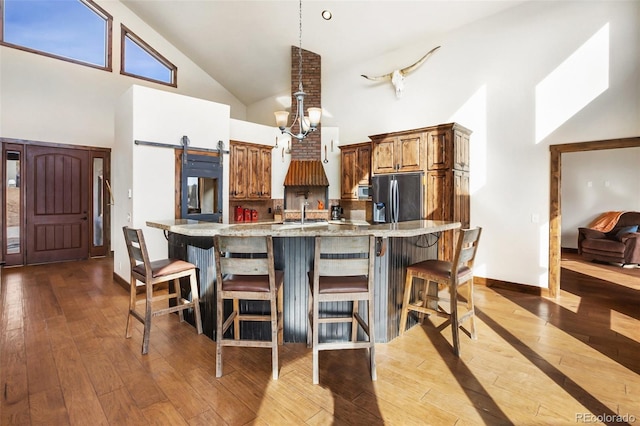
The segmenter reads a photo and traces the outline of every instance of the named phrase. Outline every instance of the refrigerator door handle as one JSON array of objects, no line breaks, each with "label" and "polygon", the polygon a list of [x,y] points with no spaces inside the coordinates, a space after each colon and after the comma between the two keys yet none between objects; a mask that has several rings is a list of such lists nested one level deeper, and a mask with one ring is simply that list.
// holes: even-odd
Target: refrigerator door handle
[{"label": "refrigerator door handle", "polygon": [[392,182],[392,200],[391,202],[393,206],[392,213],[392,221],[396,224],[399,220],[399,198],[398,181],[394,179]]},{"label": "refrigerator door handle", "polygon": [[400,195],[399,184],[397,180],[396,180],[395,184],[396,188],[395,190],[396,194],[396,205],[395,212],[396,216],[395,221],[396,223],[399,222],[400,214]]},{"label": "refrigerator door handle", "polygon": [[395,212],[396,205],[395,200],[396,202],[396,182],[394,178],[391,182],[390,205],[391,203],[391,217],[390,222],[395,224],[396,220],[396,210]]}]

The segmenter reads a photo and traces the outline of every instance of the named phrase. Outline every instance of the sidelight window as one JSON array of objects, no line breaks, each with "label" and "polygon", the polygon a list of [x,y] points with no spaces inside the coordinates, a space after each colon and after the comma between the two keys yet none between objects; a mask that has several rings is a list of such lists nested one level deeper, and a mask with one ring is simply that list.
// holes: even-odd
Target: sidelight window
[{"label": "sidelight window", "polygon": [[20,152],[7,151],[5,167],[6,171],[6,209],[5,213],[6,223],[6,242],[5,253],[8,255],[21,253],[21,240],[20,236],[21,218],[21,182],[20,159]]}]

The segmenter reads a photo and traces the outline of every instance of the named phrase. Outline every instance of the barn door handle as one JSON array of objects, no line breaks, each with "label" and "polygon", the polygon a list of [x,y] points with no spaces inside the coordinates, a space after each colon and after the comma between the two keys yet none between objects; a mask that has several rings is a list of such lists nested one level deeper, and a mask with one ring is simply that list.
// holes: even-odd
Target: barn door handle
[{"label": "barn door handle", "polygon": [[111,186],[108,179],[105,179],[105,183],[108,191],[109,193],[109,198],[110,200],[109,205],[114,205],[114,199],[112,191]]}]

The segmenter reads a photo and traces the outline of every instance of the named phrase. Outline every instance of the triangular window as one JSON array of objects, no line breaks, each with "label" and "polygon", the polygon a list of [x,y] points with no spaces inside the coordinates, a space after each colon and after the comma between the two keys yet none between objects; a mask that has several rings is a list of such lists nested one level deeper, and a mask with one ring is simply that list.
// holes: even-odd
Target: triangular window
[{"label": "triangular window", "polygon": [[121,69],[121,74],[127,75],[176,87],[177,85],[177,67],[165,58],[144,41],[133,33],[125,26],[121,25],[122,52]]},{"label": "triangular window", "polygon": [[62,1],[40,0],[0,0],[0,14],[2,18],[0,30],[0,43],[6,46],[107,70],[111,71],[111,30],[113,18],[91,0],[72,0]]}]

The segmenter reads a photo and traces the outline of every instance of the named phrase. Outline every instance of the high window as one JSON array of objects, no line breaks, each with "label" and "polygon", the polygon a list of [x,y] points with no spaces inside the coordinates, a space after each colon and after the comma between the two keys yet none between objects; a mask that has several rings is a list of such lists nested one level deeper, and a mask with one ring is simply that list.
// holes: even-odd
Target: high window
[{"label": "high window", "polygon": [[122,42],[121,51],[121,74],[127,75],[176,87],[177,85],[177,67],[170,62],[143,40],[130,31],[127,27],[121,24],[121,38]]},{"label": "high window", "polygon": [[111,71],[111,31],[113,18],[91,0],[0,0],[0,10],[2,18],[0,22],[0,43],[6,46]]}]

